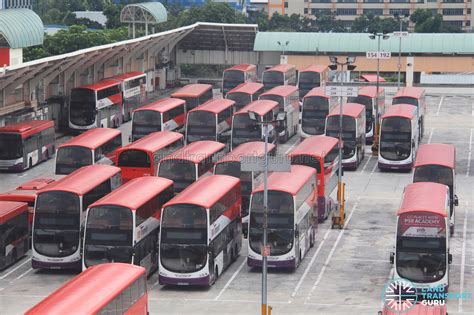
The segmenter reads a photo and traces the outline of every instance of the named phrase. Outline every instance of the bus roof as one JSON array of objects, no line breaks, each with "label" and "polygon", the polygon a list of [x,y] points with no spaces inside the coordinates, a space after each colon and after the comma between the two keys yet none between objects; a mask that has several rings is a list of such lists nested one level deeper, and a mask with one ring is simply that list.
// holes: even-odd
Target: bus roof
[{"label": "bus roof", "polygon": [[446,207],[446,200],[449,188],[445,185],[431,182],[417,182],[406,186],[403,194],[401,206],[397,213],[397,215],[413,212],[429,212],[446,217],[447,216]]},{"label": "bus roof", "polygon": [[161,162],[168,160],[183,160],[190,161],[196,164],[201,162],[203,160],[210,157],[214,154],[225,148],[225,145],[219,142],[205,140],[207,141],[199,141],[193,142],[168,155],[161,160]]},{"label": "bus roof", "polygon": [[309,137],[304,140],[291,151],[288,155],[290,158],[294,156],[301,155],[309,155],[318,158],[324,158],[333,148],[337,146],[338,142],[338,139],[332,137],[321,135],[313,136]]},{"label": "bus roof", "polygon": [[[418,302],[413,307],[408,310],[402,312],[402,313],[394,310],[392,311],[386,304],[385,306],[382,314],[385,315],[398,315],[402,314],[407,315],[446,315],[446,305],[423,305],[422,303]],[[402,309],[402,306],[400,306],[400,309]]]},{"label": "bus roof", "polygon": [[197,181],[193,183],[163,206],[164,208],[168,206],[179,204],[192,204],[200,206],[207,209],[214,205],[222,196],[237,185],[240,185],[240,180],[236,177],[225,175],[213,175],[202,177]]},{"label": "bus roof", "polygon": [[400,89],[393,98],[404,97],[409,97],[417,99],[421,98],[424,95],[425,91],[423,88],[415,87],[404,87]]},{"label": "bus roof", "polygon": [[28,204],[24,202],[10,201],[0,201],[0,224],[4,223],[10,219],[22,213],[23,212],[27,212],[28,210]]},{"label": "bus roof", "polygon": [[249,82],[240,84],[239,85],[228,92],[226,93],[228,94],[237,93],[241,92],[239,93],[253,94],[264,87],[264,85],[260,83],[252,82]]},{"label": "bus roof", "polygon": [[197,107],[188,112],[202,111],[206,111],[214,114],[218,114],[223,111],[235,105],[235,101],[228,99],[212,99],[207,101],[201,105]]},{"label": "bus roof", "polygon": [[256,113],[260,116],[264,115],[275,108],[279,106],[278,102],[269,100],[257,100],[248,104],[242,108],[237,112],[233,115],[245,114],[249,112],[250,111],[252,111]]},{"label": "bus roof", "polygon": [[157,195],[173,185],[173,181],[168,179],[154,176],[146,176],[144,177],[140,177],[133,179],[122,186],[116,189],[104,197],[90,205],[89,208],[107,205],[114,205],[124,207],[134,211]]},{"label": "bus roof", "polygon": [[121,83],[116,80],[110,79],[105,79],[96,83],[82,86],[80,86],[72,89],[87,89],[91,90],[96,91],[108,88],[114,86],[116,86],[120,84]]},{"label": "bus roof", "polygon": [[[280,191],[288,193],[292,195],[296,195],[300,189],[301,189],[311,176],[316,175],[316,169],[306,166],[296,165],[291,165],[291,172],[274,172],[269,175],[268,180],[268,190]],[[264,190],[263,184],[261,184],[251,193],[260,192]]]},{"label": "bus roof", "polygon": [[54,191],[64,191],[80,195],[83,195],[91,190],[101,183],[120,172],[120,168],[114,166],[97,164],[82,167],[61,179],[52,183],[45,188],[39,191],[38,194]]},{"label": "bus roof", "polygon": [[119,155],[123,152],[129,150],[138,150],[148,152],[155,152],[178,140],[183,139],[183,135],[179,133],[171,131],[158,131],[147,135],[142,138],[127,145],[117,150],[117,155]]},{"label": "bus roof", "polygon": [[316,72],[320,73],[325,71],[329,68],[325,65],[312,64],[299,71],[300,73],[305,72]]},{"label": "bus roof", "polygon": [[249,71],[256,69],[256,66],[253,64],[240,64],[226,69],[223,71],[225,72],[233,70],[242,71],[244,72]]},{"label": "bus roof", "polygon": [[140,266],[123,263],[105,263],[90,267],[70,280],[57,290],[30,309],[24,314],[35,315],[43,314],[45,315],[80,314],[98,314],[99,310],[106,305],[141,276],[146,274],[146,269]]},{"label": "bus roof", "polygon": [[[241,144],[221,158],[216,164],[227,162],[240,162],[242,156],[255,156],[260,157],[264,156],[265,152],[264,147],[265,143],[261,141],[254,141],[250,142],[246,142]],[[277,145],[269,143],[268,146],[268,150],[269,152],[275,149]]]},{"label": "bus roof", "polygon": [[383,113],[382,119],[390,117],[401,117],[411,119],[416,115],[416,111],[417,109],[415,106],[407,104],[398,104],[396,105],[392,105],[387,107],[387,109],[384,114]]},{"label": "bus roof", "polygon": [[292,69],[296,69],[295,65],[287,64],[279,64],[265,70],[264,72],[270,71],[285,72],[286,72]]},{"label": "bus roof", "polygon": [[326,87],[314,87],[316,88],[312,88],[303,98],[303,99],[311,97],[323,97],[327,99],[331,98],[330,97],[326,95],[325,88]]},{"label": "bus roof", "polygon": [[378,80],[380,82],[386,82],[386,81],[383,77],[379,76],[377,77],[377,74],[363,74],[365,75],[361,75],[361,79],[366,82],[377,82],[377,78]]},{"label": "bus roof", "polygon": [[62,147],[69,146],[80,146],[92,149],[96,149],[103,144],[116,136],[121,135],[121,131],[117,129],[107,128],[93,128],[67,141],[59,146],[58,149]]},{"label": "bus roof", "polygon": [[[376,98],[377,96],[377,87],[375,86],[363,86],[365,87],[361,87],[358,91],[358,95],[361,96],[366,96],[372,98]],[[380,87],[379,88],[379,94],[384,93],[384,88]]]},{"label": "bus roof", "polygon": [[131,71],[133,72],[128,72],[118,75],[113,76],[106,79],[113,79],[123,81],[127,80],[127,79],[136,77],[140,76],[144,76],[145,74],[144,72],[136,71]]},{"label": "bus roof", "polygon": [[419,147],[416,158],[414,168],[426,165],[439,165],[447,167],[455,170],[456,163],[455,150],[455,146],[450,144],[438,144],[433,143],[431,144],[423,144]]},{"label": "bus roof", "polygon": [[0,133],[16,133],[20,134],[22,138],[26,138],[36,133],[46,129],[54,127],[54,120],[32,120],[30,121],[25,121],[5,126],[0,128]]},{"label": "bus roof", "polygon": [[171,97],[175,98],[184,97],[197,97],[206,92],[207,90],[212,89],[212,85],[206,84],[188,84],[171,94]]},{"label": "bus roof", "polygon": [[159,112],[161,113],[166,112],[170,110],[179,106],[184,106],[186,102],[185,101],[178,98],[164,98],[135,109],[133,112],[148,110]]},{"label": "bus roof", "polygon": [[261,96],[270,95],[275,95],[284,97],[288,96],[296,91],[298,91],[298,87],[297,86],[289,85],[279,85],[281,86],[277,86],[261,94]]},{"label": "bus roof", "polygon": [[[343,116],[347,116],[356,118],[365,110],[365,106],[360,104],[354,103],[347,103],[343,105]],[[337,105],[330,113],[328,116],[339,116],[340,114],[340,105]]]},{"label": "bus roof", "polygon": [[13,190],[0,194],[0,200],[7,201],[35,202],[35,200],[37,191],[44,188],[56,180],[52,178],[38,178],[30,181],[26,182],[19,186],[14,190]]}]

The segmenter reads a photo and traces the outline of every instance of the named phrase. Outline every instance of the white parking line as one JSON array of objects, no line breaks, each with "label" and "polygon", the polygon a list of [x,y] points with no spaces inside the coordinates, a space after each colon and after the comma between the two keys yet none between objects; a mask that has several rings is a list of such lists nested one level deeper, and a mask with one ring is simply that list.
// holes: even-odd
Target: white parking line
[{"label": "white parking line", "polygon": [[299,140],[298,140],[293,144],[286,150],[284,154],[288,154],[293,148],[294,147],[298,144],[299,144]]},{"label": "white parking line", "polygon": [[434,128],[431,128],[428,140],[428,143],[431,143],[434,131]]},{"label": "white parking line", "polygon": [[354,205],[345,223],[343,228],[340,232],[322,268],[315,282],[307,296],[306,300],[309,300],[316,289],[318,285],[321,280],[324,273],[326,269],[329,264],[332,257],[337,247],[337,246],[341,239],[358,205],[359,198],[357,198],[357,200]]},{"label": "white parking line", "polygon": [[[19,280],[20,279],[26,275],[33,270],[33,268],[29,268],[28,270],[17,277],[16,276],[15,280]],[[11,281],[9,282],[11,283],[15,281],[13,280]]]},{"label": "white parking line", "polygon": [[378,165],[378,161],[377,161],[374,166],[370,174],[371,177],[374,173]]},{"label": "white parking line", "polygon": [[22,263],[13,269],[11,270],[7,273],[0,277],[0,280],[2,280],[17,270],[24,265],[29,262],[31,262],[31,259],[28,259],[26,260]]},{"label": "white parking line", "polygon": [[372,305],[366,305],[348,304],[339,304],[341,303],[336,304],[322,303],[304,302],[305,305],[324,306],[328,306],[336,308],[337,307],[349,307],[354,308],[352,307],[364,308],[368,308],[372,310],[374,309],[374,306]]},{"label": "white parking line", "polygon": [[245,257],[241,264],[238,268],[234,273],[232,276],[221,290],[217,296],[213,299],[216,301],[219,299],[224,292],[229,286],[231,283],[236,277],[242,269],[246,263],[246,260]]},{"label": "white parking line", "polygon": [[372,157],[372,156],[371,154],[365,163],[361,171],[362,174],[365,170]]},{"label": "white parking line", "polygon": [[439,116],[441,107],[444,99],[444,94],[442,94],[441,97],[438,107],[436,114],[436,116]]},{"label": "white parking line", "polygon": [[473,134],[474,128],[471,128],[470,131],[469,149],[468,154],[468,159],[467,166],[466,177],[469,177],[470,167],[471,164],[472,148]]},{"label": "white parking line", "polygon": [[328,228],[324,236],[310,262],[306,268],[304,272],[291,295],[292,298],[296,296],[298,291],[306,277],[309,271],[313,265],[317,257],[320,252],[322,247],[326,240],[331,230],[332,229]]},{"label": "white parking line", "polygon": [[[460,292],[461,294],[464,290],[464,286],[465,268],[466,245],[467,225],[467,217],[468,219],[467,212],[468,214],[467,209],[465,209],[465,213],[463,229],[462,249],[461,262],[461,267],[460,274],[461,272],[460,279]],[[463,300],[464,299],[460,298],[458,304],[458,312],[462,312]]]}]

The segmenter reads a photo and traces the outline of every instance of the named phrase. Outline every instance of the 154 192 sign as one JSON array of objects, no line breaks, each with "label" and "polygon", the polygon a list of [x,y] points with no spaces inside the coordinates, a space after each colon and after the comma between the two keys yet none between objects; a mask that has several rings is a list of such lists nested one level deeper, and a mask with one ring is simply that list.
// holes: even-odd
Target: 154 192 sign
[{"label": "154 192 sign", "polygon": [[366,52],[366,58],[369,59],[390,59],[391,57],[391,52],[385,52],[382,51],[378,52]]}]

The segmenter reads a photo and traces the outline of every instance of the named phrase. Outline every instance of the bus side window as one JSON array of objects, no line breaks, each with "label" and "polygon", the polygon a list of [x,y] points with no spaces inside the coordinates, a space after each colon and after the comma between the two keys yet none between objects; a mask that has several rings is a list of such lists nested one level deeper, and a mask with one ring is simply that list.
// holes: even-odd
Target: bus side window
[{"label": "bus side window", "polygon": [[213,98],[213,93],[212,88],[211,88],[202,95],[199,97],[200,101],[201,104]]},{"label": "bus side window", "polygon": [[[32,151],[38,150],[38,139],[36,135],[32,135],[24,140],[25,146],[25,153],[23,154],[34,152]],[[27,162],[28,164],[28,161]]]},{"label": "bus side window", "polygon": [[[170,118],[173,119],[179,116],[184,114],[184,107],[180,105],[180,106],[174,108],[169,111]],[[164,121],[166,121],[165,118]]]},{"label": "bus side window", "polygon": [[218,114],[218,123],[220,123],[226,120],[232,116],[232,107],[226,109]]},{"label": "bus side window", "polygon": [[83,212],[87,209],[89,205],[111,192],[111,187],[110,180],[107,180],[102,183],[90,191],[86,193],[83,197]]}]

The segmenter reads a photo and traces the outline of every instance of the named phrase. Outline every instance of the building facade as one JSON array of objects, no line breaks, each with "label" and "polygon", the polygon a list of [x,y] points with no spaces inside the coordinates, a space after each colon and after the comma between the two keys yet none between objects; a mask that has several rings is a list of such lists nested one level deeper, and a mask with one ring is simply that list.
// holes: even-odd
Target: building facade
[{"label": "building facade", "polygon": [[0,9],[14,9],[21,8],[32,9],[32,1],[30,0],[0,0]]},{"label": "building facade", "polygon": [[275,12],[290,15],[295,13],[307,16],[313,16],[318,13],[329,12],[335,12],[338,19],[348,22],[348,24],[361,15],[371,13],[376,16],[385,17],[393,17],[397,12],[401,15],[410,15],[417,9],[428,9],[436,13],[443,15],[443,20],[447,23],[461,27],[464,31],[472,31],[474,22],[474,14],[471,0],[268,0],[268,9],[271,15]]}]

